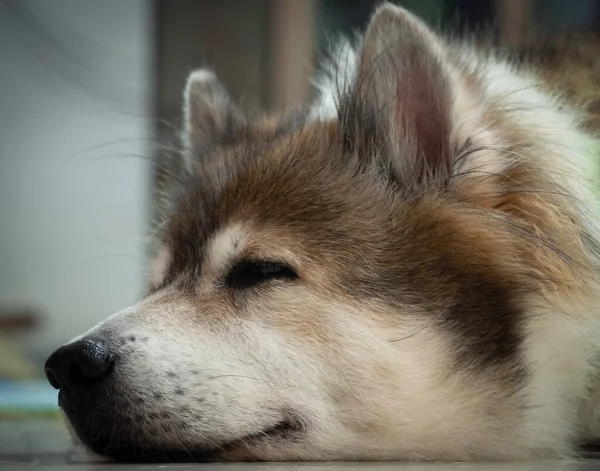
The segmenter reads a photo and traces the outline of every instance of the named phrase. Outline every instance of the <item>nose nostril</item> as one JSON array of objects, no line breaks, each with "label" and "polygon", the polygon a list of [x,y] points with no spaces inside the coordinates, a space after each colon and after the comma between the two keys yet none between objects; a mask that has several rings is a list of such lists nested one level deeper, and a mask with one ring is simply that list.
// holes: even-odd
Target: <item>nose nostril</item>
[{"label": "nose nostril", "polygon": [[84,374],[81,366],[77,363],[70,364],[69,372],[69,376],[70,380],[79,384],[83,384],[90,379]]},{"label": "nose nostril", "polygon": [[102,378],[106,374],[108,373],[113,363],[109,361],[108,362],[100,364],[73,363],[70,367],[69,372],[69,377],[74,383],[85,385],[91,384]]},{"label": "nose nostril", "polygon": [[66,389],[72,391],[93,386],[112,372],[114,361],[112,355],[103,341],[94,339],[86,339],[64,346],[53,353],[47,361],[45,367],[45,373],[51,385],[57,389]]},{"label": "nose nostril", "polygon": [[60,388],[60,384],[56,376],[52,370],[48,368],[45,368],[45,373],[48,380],[52,387],[56,388],[54,389],[58,389]]}]

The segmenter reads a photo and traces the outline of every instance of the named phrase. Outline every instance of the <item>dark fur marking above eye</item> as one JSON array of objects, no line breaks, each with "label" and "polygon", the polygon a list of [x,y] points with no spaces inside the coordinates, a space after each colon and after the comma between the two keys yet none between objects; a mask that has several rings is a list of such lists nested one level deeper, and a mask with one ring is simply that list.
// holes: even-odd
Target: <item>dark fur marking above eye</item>
[{"label": "dark fur marking above eye", "polygon": [[250,288],[269,281],[285,279],[288,280],[294,280],[298,278],[296,272],[290,267],[278,262],[243,260],[235,265],[226,277],[225,282],[228,287],[239,289]]}]

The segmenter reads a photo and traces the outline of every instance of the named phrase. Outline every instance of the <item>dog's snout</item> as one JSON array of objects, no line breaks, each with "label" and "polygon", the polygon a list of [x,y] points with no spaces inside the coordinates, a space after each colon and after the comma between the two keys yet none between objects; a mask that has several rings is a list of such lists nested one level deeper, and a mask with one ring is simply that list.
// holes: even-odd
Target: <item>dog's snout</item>
[{"label": "dog's snout", "polygon": [[45,366],[45,372],[48,380],[52,386],[65,392],[74,392],[99,382],[109,374],[113,363],[113,358],[107,346],[103,341],[95,339],[84,339],[62,347],[56,350],[47,360]]}]

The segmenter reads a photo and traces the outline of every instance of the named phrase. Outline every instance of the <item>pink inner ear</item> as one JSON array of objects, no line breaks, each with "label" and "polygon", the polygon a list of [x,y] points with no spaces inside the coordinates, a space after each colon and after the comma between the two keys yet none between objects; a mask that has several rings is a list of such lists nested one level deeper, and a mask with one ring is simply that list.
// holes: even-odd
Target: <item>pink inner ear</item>
[{"label": "pink inner ear", "polygon": [[397,125],[405,126],[408,136],[416,140],[419,147],[415,163],[416,168],[407,170],[417,172],[420,180],[447,174],[450,170],[450,159],[448,154],[449,122],[447,97],[447,91],[442,80],[437,80],[432,76],[431,71],[426,71],[421,67],[414,65],[405,71],[405,76],[397,83]]}]

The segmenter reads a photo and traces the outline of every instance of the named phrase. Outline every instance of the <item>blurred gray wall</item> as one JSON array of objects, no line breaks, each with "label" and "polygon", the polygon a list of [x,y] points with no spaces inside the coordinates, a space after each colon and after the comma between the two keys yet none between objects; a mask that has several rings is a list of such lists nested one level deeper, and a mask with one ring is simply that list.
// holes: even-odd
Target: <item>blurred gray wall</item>
[{"label": "blurred gray wall", "polygon": [[30,346],[42,354],[136,300],[144,287],[144,252],[151,179],[152,103],[152,2],[144,0],[5,0],[0,3],[0,310],[32,308],[44,316],[44,329],[30,339]]}]

